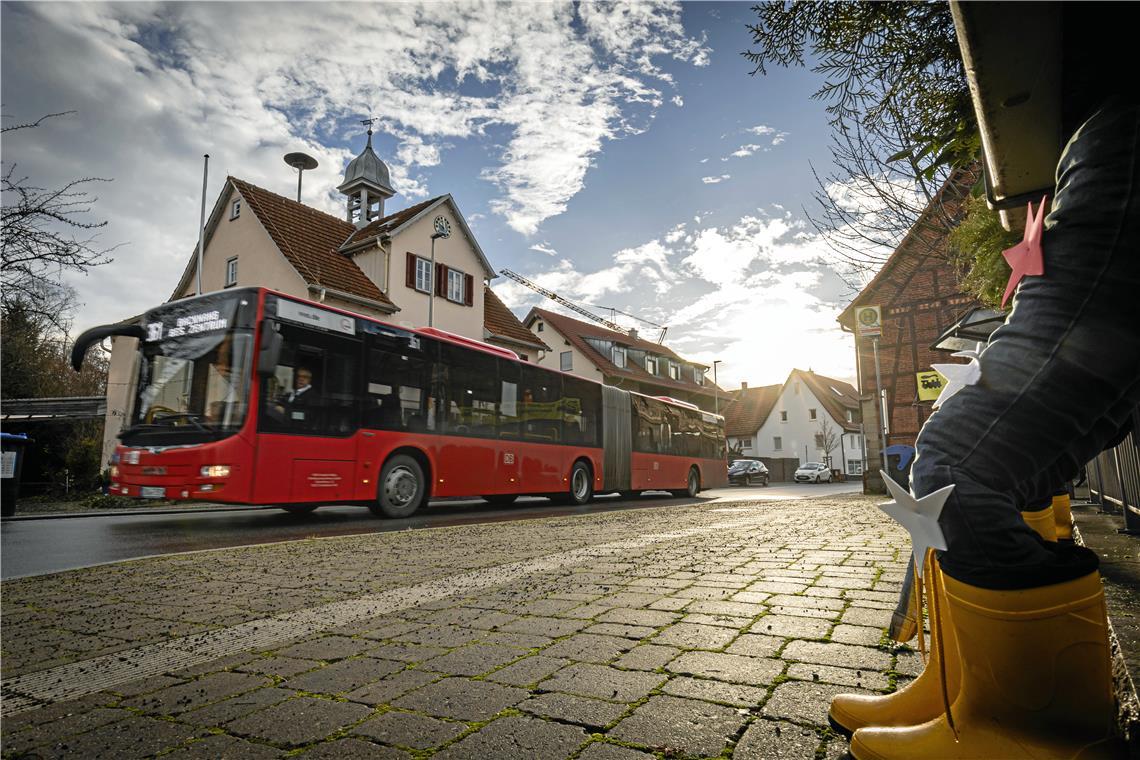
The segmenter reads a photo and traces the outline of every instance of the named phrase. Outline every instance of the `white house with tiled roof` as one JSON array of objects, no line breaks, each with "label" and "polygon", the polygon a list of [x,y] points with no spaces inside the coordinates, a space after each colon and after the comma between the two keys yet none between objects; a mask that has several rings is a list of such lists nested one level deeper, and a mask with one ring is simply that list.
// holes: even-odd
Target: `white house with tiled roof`
[{"label": "white house with tiled roof", "polygon": [[865,442],[862,433],[858,393],[850,384],[808,371],[793,369],[782,386],[746,387],[731,393],[731,402],[723,407],[730,446],[750,458],[797,459],[802,463],[830,461],[831,468],[841,470],[849,476],[859,476],[863,471]]},{"label": "white house with tiled roof", "polygon": [[[346,168],[345,179],[338,189],[345,197],[344,217],[334,216],[234,177],[227,177],[204,229],[202,292],[241,286],[262,286],[406,327],[433,327],[507,348],[532,361],[549,346],[527,330],[487,287],[496,274],[451,195],[435,197],[386,215],[384,203],[394,195],[386,165],[372,151],[370,130],[366,147]],[[103,451],[109,455],[132,397],[137,345],[133,338],[115,338],[108,381],[108,409]],[[194,295],[198,289],[197,255],[192,253],[170,300]],[[434,234],[441,229],[449,231],[447,237]]]},{"label": "white house with tiled roof", "polygon": [[706,376],[708,366],[684,359],[666,346],[641,339],[638,335],[614,331],[598,325],[577,320],[558,313],[533,307],[522,323],[537,337],[551,347],[539,360],[540,365],[653,396],[667,396],[691,403],[709,411],[717,409],[719,389]]}]

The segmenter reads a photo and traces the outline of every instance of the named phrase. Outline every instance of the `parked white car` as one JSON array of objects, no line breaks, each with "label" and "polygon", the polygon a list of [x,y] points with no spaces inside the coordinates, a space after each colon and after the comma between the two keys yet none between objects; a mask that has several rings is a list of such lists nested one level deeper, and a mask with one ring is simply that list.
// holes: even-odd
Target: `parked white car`
[{"label": "parked white car", "polygon": [[794,476],[795,482],[811,482],[816,483],[831,482],[832,478],[832,473],[826,464],[816,462],[803,464],[795,471]]}]

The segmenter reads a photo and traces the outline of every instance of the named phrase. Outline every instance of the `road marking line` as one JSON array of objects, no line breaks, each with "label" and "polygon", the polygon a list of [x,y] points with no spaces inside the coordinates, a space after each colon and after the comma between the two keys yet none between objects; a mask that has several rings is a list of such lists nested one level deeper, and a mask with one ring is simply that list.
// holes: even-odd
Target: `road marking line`
[{"label": "road marking line", "polygon": [[390,614],[428,603],[504,585],[526,575],[552,571],[663,542],[759,525],[756,517],[749,519],[738,518],[700,527],[647,535],[463,573],[385,592],[255,620],[222,629],[195,634],[6,679],[0,686],[0,710],[5,717],[49,704],[75,699],[141,679],[192,667],[246,651],[275,648],[290,641],[385,614]]}]

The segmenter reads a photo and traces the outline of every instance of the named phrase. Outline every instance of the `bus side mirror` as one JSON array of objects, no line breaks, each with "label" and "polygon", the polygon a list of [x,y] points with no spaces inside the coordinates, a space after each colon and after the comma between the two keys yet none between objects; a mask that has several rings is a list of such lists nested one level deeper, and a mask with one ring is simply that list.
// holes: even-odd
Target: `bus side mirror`
[{"label": "bus side mirror", "polygon": [[92,345],[112,336],[123,336],[135,338],[140,340],[144,338],[146,334],[142,326],[135,324],[114,324],[96,327],[85,331],[77,338],[71,353],[71,365],[76,372],[80,372],[88,349]]},{"label": "bus side mirror", "polygon": [[260,338],[258,362],[258,374],[263,377],[274,375],[280,357],[283,341],[276,322],[271,320],[264,320]]}]

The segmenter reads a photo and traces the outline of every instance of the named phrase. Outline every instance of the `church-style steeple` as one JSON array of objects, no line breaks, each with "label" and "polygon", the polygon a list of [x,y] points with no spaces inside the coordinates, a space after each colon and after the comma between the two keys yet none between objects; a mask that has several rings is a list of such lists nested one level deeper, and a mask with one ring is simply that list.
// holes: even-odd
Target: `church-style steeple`
[{"label": "church-style steeple", "polygon": [[389,169],[372,149],[372,123],[376,120],[370,118],[361,122],[367,125],[367,143],[363,151],[347,165],[343,182],[337,189],[347,196],[346,219],[363,228],[371,220],[384,216],[384,201],[394,195],[396,191],[391,187]]}]

